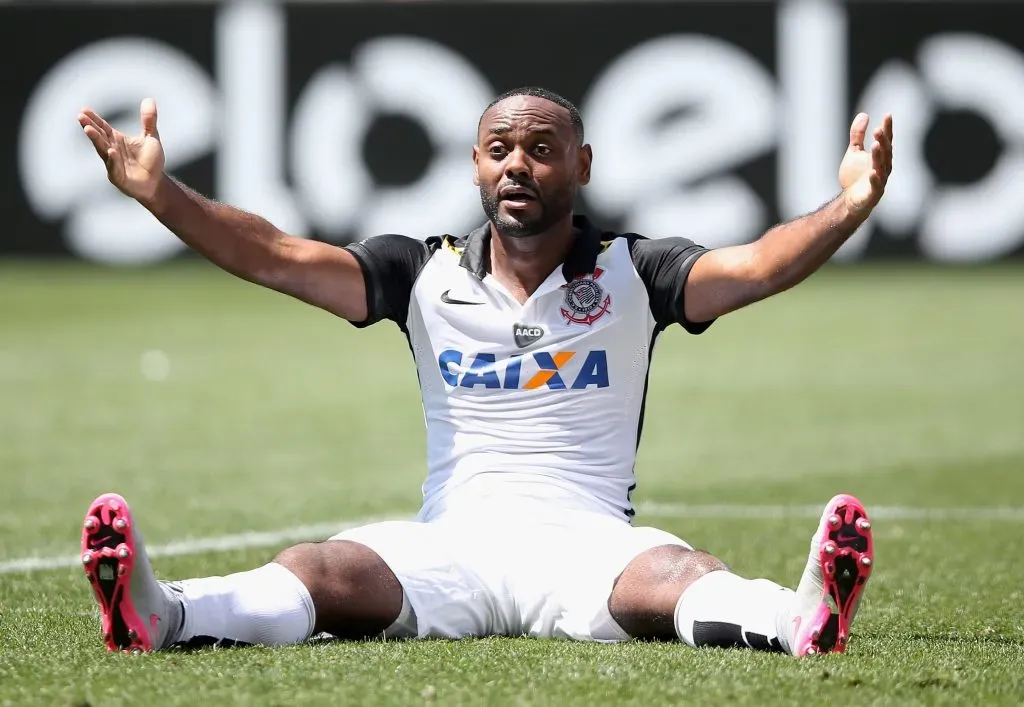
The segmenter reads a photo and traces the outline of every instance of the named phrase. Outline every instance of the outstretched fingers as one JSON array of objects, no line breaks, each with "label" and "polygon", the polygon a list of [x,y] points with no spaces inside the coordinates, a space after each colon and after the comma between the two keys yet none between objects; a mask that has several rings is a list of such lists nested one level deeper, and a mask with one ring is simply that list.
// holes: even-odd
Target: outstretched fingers
[{"label": "outstretched fingers", "polygon": [[886,114],[883,121],[883,132],[886,138],[885,149],[886,147],[887,175],[891,172],[892,168],[893,146],[893,118],[891,114]]},{"label": "outstretched fingers", "polygon": [[108,140],[112,140],[114,135],[114,130],[110,124],[94,111],[90,108],[85,108],[81,114],[88,118],[91,123],[106,136]]},{"label": "outstretched fingers", "polygon": [[[886,177],[891,173],[892,163],[892,147],[891,138],[883,126],[875,130],[873,135],[875,143],[872,153],[874,167],[882,170]],[[877,156],[875,151],[877,147]]]},{"label": "outstretched fingers", "polygon": [[124,177],[125,168],[123,159],[118,151],[118,145],[114,142],[105,152],[105,162],[109,179],[115,184],[120,184]]},{"label": "outstretched fingers", "polygon": [[78,118],[79,122],[82,127],[85,134],[89,139],[97,153],[102,159],[107,160],[107,150],[111,147],[111,142],[99,126],[83,112],[79,114]]},{"label": "outstretched fingers", "polygon": [[885,150],[880,142],[875,142],[871,147],[872,167],[869,177],[869,181],[871,185],[872,192],[880,195],[884,190],[888,180],[889,172],[889,168]]},{"label": "outstretched fingers", "polygon": [[886,180],[885,176],[877,169],[873,169],[869,179],[873,192],[879,195],[884,191]]}]

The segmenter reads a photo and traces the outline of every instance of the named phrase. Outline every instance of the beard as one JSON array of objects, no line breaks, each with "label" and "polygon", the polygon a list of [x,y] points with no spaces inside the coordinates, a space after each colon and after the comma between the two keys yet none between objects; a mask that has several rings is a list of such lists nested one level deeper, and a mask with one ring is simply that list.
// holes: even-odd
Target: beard
[{"label": "beard", "polygon": [[535,201],[537,208],[537,214],[522,214],[516,217],[501,213],[500,208],[501,200],[497,194],[497,190],[490,192],[481,184],[480,189],[481,202],[485,213],[500,235],[515,238],[525,238],[539,235],[567,216],[573,209],[573,191],[570,185],[546,197],[539,194]]}]

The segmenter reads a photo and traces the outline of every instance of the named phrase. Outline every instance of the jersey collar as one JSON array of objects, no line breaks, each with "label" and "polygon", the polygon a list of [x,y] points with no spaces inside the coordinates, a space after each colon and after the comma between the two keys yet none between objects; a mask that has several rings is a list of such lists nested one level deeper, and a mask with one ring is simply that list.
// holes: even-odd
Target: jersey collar
[{"label": "jersey collar", "polygon": [[[597,257],[601,251],[602,232],[592,224],[586,216],[574,215],[573,224],[576,235],[572,246],[563,263],[563,274],[567,282],[579,276],[592,273],[596,266]],[[468,233],[461,244],[462,250],[460,265],[482,280],[486,276],[489,257],[490,234],[490,222]]]}]

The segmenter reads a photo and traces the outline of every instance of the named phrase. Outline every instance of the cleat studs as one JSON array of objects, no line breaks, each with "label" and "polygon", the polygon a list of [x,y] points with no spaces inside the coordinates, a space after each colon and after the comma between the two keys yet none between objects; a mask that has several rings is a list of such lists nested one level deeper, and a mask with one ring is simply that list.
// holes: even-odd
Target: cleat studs
[{"label": "cleat studs", "polygon": [[812,645],[813,646],[808,646],[805,650],[805,655],[809,656],[818,654],[818,651],[816,647]]},{"label": "cleat studs", "polygon": [[864,518],[857,519],[856,526],[860,531],[867,531],[871,529],[871,524],[868,520]]},{"label": "cleat studs", "polygon": [[126,559],[130,556],[130,552],[128,548],[122,545],[122,546],[118,548],[117,553],[118,558],[122,559]]},{"label": "cleat studs", "polygon": [[828,519],[828,523],[831,529],[835,530],[839,528],[841,524],[841,520],[839,516],[835,514],[831,514]]},{"label": "cleat studs", "polygon": [[131,650],[131,655],[141,655],[143,652],[141,648],[135,648]]},{"label": "cleat studs", "polygon": [[830,542],[824,545],[823,549],[826,554],[831,555],[835,553],[837,548],[835,544]]},{"label": "cleat studs", "polygon": [[835,566],[831,563],[827,563],[825,566],[825,574],[829,577],[833,577],[835,573]]},{"label": "cleat studs", "polygon": [[92,516],[89,517],[84,520],[84,529],[88,532],[94,532],[98,526],[96,518]]},{"label": "cleat studs", "polygon": [[118,531],[124,531],[127,527],[127,521],[123,518],[118,518],[113,521],[113,528]]},{"label": "cleat studs", "polygon": [[133,641],[137,640],[138,636],[137,632],[133,629],[129,629],[127,633],[129,641]]},{"label": "cleat studs", "polygon": [[93,553],[88,551],[83,554],[81,559],[84,566],[89,566],[93,561]]},{"label": "cleat studs", "polygon": [[117,570],[117,576],[122,577],[120,576],[124,576],[127,572],[127,566],[123,564],[119,564]]},{"label": "cleat studs", "polygon": [[872,558],[865,556],[860,557],[860,564],[865,567],[871,567],[872,563]]}]

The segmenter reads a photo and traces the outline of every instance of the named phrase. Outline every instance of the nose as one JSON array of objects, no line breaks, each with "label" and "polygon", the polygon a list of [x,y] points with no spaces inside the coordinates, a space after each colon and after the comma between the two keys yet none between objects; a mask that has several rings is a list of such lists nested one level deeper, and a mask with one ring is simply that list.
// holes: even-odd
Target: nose
[{"label": "nose", "polygon": [[530,175],[529,166],[525,151],[517,147],[509,153],[505,161],[505,175],[518,181],[524,179],[529,179]]}]

